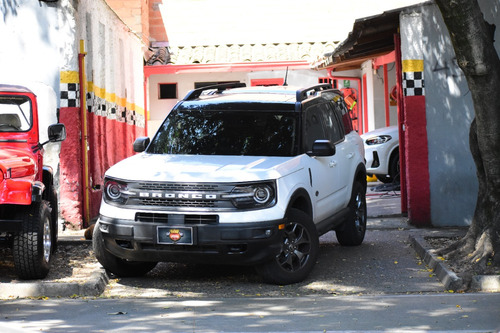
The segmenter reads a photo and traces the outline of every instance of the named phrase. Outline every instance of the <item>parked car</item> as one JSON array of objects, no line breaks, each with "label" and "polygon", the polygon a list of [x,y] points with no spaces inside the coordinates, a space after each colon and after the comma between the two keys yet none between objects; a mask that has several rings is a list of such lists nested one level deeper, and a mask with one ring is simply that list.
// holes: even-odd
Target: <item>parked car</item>
[{"label": "parked car", "polygon": [[399,145],[398,126],[391,126],[378,129],[362,134],[361,137],[364,143],[367,172],[370,175],[375,175],[377,179],[384,183],[400,183],[399,173],[400,175],[399,160]]},{"label": "parked car", "polygon": [[24,279],[40,279],[45,277],[49,271],[52,255],[56,250],[58,231],[57,221],[58,215],[57,195],[54,183],[54,173],[51,167],[44,164],[44,151],[43,146],[49,142],[61,142],[67,137],[64,124],[53,124],[48,127],[48,141],[40,143],[40,111],[48,107],[40,103],[35,93],[26,87],[14,85],[0,84],[0,246],[11,247],[14,261],[14,268],[19,278]]},{"label": "parked car", "polygon": [[367,220],[366,203],[366,174],[362,140],[352,127],[347,109],[340,93],[327,84],[304,88],[283,87],[248,87],[235,83],[194,89],[173,108],[153,138],[141,137],[134,142],[134,150],[141,153],[115,164],[106,172],[99,219],[94,229],[93,246],[96,257],[103,267],[118,276],[135,276],[147,273],[160,261],[253,265],[266,282],[280,284],[296,283],[305,279],[314,266],[319,252],[319,236],[334,229],[340,245],[360,245],[364,238]]}]

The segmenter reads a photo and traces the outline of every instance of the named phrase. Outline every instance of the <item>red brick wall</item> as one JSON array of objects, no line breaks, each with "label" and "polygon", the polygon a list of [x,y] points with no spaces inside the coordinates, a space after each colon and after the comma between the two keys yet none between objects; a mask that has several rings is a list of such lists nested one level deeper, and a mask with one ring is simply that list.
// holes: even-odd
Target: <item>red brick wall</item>
[{"label": "red brick wall", "polygon": [[151,41],[168,41],[168,39],[164,24],[159,7],[159,4],[162,4],[162,0],[150,0],[149,7],[149,33]]},{"label": "red brick wall", "polygon": [[140,35],[145,45],[149,45],[149,10],[148,1],[152,0],[107,0],[108,5],[112,8],[115,12],[132,30]]},{"label": "red brick wall", "polygon": [[430,225],[430,194],[429,173],[428,150],[428,144],[426,126],[426,117],[425,96],[405,96],[404,100],[405,106],[405,136],[406,146],[405,150],[407,195],[408,199],[408,216],[411,224],[419,226],[426,226]]},{"label": "red brick wall", "polygon": [[[91,220],[98,216],[102,193],[102,188],[105,171],[111,166],[123,159],[134,154],[132,144],[137,137],[145,135],[145,129],[140,127],[91,113],[87,113],[88,131],[88,143],[89,149],[88,153],[89,189],[90,204],[88,216]],[[84,182],[82,177],[83,169],[81,158],[81,132],[80,107],[60,108],[60,122],[65,124],[67,132],[67,139],[61,143],[60,166],[60,207],[61,215],[65,221],[69,223],[69,228],[78,229],[86,227],[82,222],[83,218],[83,212],[82,208]]]}]

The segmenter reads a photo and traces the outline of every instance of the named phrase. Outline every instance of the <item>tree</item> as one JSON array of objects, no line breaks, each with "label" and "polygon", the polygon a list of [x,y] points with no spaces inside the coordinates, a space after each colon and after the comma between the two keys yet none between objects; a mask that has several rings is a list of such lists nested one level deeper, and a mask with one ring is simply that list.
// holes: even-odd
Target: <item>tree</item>
[{"label": "tree", "polygon": [[461,276],[465,282],[469,282],[473,274],[483,274],[488,265],[500,266],[500,82],[500,60],[494,46],[494,36],[495,26],[485,21],[477,0],[435,0],[441,12],[449,32],[459,66],[465,75],[473,101],[475,112],[475,118],[471,124],[469,136],[471,152],[476,166],[479,187],[477,200],[472,222],[467,233],[463,238],[446,248],[439,250],[440,254],[452,261],[469,268],[466,273]]}]

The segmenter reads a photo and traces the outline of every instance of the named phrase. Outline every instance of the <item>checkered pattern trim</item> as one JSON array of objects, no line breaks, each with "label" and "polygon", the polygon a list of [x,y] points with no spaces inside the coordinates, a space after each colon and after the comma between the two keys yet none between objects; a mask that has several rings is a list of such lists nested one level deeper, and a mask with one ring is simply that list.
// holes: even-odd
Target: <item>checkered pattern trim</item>
[{"label": "checkered pattern trim", "polygon": [[79,99],[79,84],[77,83],[60,83],[60,107],[78,107],[80,106]]},{"label": "checkered pattern trim", "polygon": [[96,96],[93,92],[88,92],[86,97],[87,97],[87,111],[97,114],[96,115],[105,117],[132,125],[140,127],[145,127],[145,120],[143,115],[137,114],[135,110],[129,110],[125,107],[120,106],[115,103],[112,103],[105,100]]},{"label": "checkered pattern trim", "polygon": [[421,96],[425,95],[425,89],[423,76],[423,72],[403,72],[403,91],[405,96]]}]

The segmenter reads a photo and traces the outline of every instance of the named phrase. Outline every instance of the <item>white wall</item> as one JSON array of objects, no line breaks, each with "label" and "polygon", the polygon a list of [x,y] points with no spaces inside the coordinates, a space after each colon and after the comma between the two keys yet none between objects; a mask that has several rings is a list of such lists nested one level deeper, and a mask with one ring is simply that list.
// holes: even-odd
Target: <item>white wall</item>
[{"label": "white wall", "polygon": [[[414,19],[422,22],[420,29],[409,29],[415,33],[408,37],[407,45],[418,40],[422,43],[421,48],[423,53],[424,67],[425,91],[429,164],[429,174],[431,205],[431,216],[432,224],[436,226],[468,226],[471,222],[477,196],[477,184],[476,171],[469,147],[469,132],[470,124],[474,116],[474,108],[465,77],[455,61],[455,55],[447,29],[437,6],[430,4],[418,8],[412,13],[404,14],[410,19],[405,22],[415,28]],[[500,1],[486,1],[480,1],[485,16],[489,22],[500,26]],[[497,51],[500,43],[497,37],[496,42]]]},{"label": "white wall", "polygon": [[75,35],[77,41],[84,40],[85,44],[86,80],[106,93],[100,98],[105,98],[108,103],[119,103],[119,99],[125,99],[128,104],[135,104],[143,113],[144,105],[143,45],[141,38],[132,32],[128,26],[114,13],[104,0],[99,1],[91,0],[79,1],[77,13],[77,24]]},{"label": "white wall", "polygon": [[59,67],[58,62],[60,58],[57,45],[59,40],[58,19],[57,7],[48,3],[29,0],[20,0],[16,1],[4,1],[0,2],[0,54],[0,81],[5,82],[14,80],[18,82],[44,82],[58,89],[59,81]]},{"label": "white wall", "polygon": [[[183,98],[190,90],[194,89],[195,82],[208,82],[237,81],[245,83],[250,87],[252,79],[279,78],[285,78],[286,70],[278,69],[280,70],[268,71],[240,72],[194,73],[184,74],[173,74],[151,75],[148,81],[148,110],[150,117],[147,124],[147,128],[148,136],[152,137],[165,118],[176,103]],[[327,71],[303,70],[289,70],[287,81],[290,86],[308,86],[318,84],[318,78],[327,76]],[[177,99],[166,99],[160,100],[158,97],[158,85],[161,83],[177,83]]]},{"label": "white wall", "polygon": [[[37,96],[39,119],[40,142],[48,141],[47,129],[49,125],[57,122],[57,109],[59,101],[58,95],[59,89],[59,65],[61,61],[61,55],[59,47],[62,33],[59,25],[58,18],[60,14],[56,5],[43,2],[27,0],[20,0],[15,2],[5,1],[0,2],[0,68],[0,83],[8,83],[22,85],[33,91]],[[57,171],[59,159],[60,144],[51,143],[45,146],[44,164],[51,166],[56,173]]]},{"label": "white wall", "polygon": [[[385,90],[384,73],[383,66],[381,66],[372,72],[373,78],[374,104],[373,108],[374,114],[374,129],[386,127],[386,122],[385,101],[386,97],[389,103],[389,95],[385,96]],[[388,90],[390,95],[391,89],[396,85],[396,68],[395,63],[387,64],[388,74]],[[389,106],[390,125],[397,125],[398,121],[397,114],[397,106]]]}]

